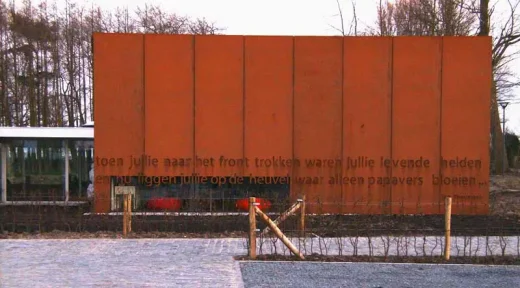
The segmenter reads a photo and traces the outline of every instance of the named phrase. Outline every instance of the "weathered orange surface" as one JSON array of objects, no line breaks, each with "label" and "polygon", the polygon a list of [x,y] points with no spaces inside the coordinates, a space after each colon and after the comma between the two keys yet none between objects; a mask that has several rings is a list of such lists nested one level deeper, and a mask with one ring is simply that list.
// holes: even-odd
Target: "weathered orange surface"
[{"label": "weathered orange surface", "polygon": [[431,175],[439,172],[440,140],[441,135],[440,122],[442,38],[429,38],[400,37],[393,40],[394,50],[393,59],[392,122],[392,159],[418,159],[422,157],[430,160],[430,167],[413,169],[392,168],[392,177],[423,177],[423,185],[409,185],[398,184],[392,186],[392,212],[409,214],[416,213],[439,213],[439,188],[430,184]]},{"label": "weathered orange surface", "polygon": [[[218,159],[222,156],[228,159],[243,159],[244,153],[243,137],[244,127],[243,123],[244,115],[244,37],[236,36],[221,37],[217,36],[201,36],[195,38],[195,126],[194,132],[195,136],[195,154],[201,158],[214,158]],[[232,167],[227,164],[212,167],[198,166],[195,172],[205,176],[243,175],[243,168],[236,166]],[[189,121],[189,119],[178,119],[179,123],[183,121]],[[186,94],[184,97],[194,97]]]},{"label": "weathered orange surface", "polygon": [[[295,158],[300,159],[336,159],[341,158],[342,152],[342,73],[343,64],[341,60],[342,56],[343,38],[339,37],[296,37],[295,41],[294,54],[295,61],[294,66],[294,134],[293,147]],[[341,166],[335,167],[306,168],[303,163],[300,167],[294,171],[294,177],[324,177],[324,184],[292,184],[291,195],[307,194],[307,200],[311,203],[320,203],[321,208],[309,204],[309,212],[327,212],[331,213],[340,212],[342,197],[341,185],[329,185],[327,178],[341,172]]]},{"label": "weathered orange surface", "polygon": [[[266,159],[275,156],[289,159],[293,158],[293,144],[292,140],[293,124],[293,37],[280,37],[252,36],[245,38],[245,74],[244,121],[245,126],[244,133],[244,156],[249,159],[262,158]],[[267,167],[263,165],[259,167],[250,165],[245,171],[245,175],[270,176],[286,176],[291,174],[292,169],[285,167]]]},{"label": "weathered orange surface", "polygon": [[[144,82],[144,66],[143,62],[144,56],[144,35],[119,34],[110,36],[97,34],[94,39],[93,47],[94,53],[94,90],[95,100],[94,119],[99,119],[102,124],[96,126],[94,133],[94,146],[100,148],[95,150],[95,156],[101,158],[124,158],[126,162],[130,156],[141,155],[144,151],[145,131]],[[96,177],[105,176],[132,176],[144,171],[138,167],[130,167],[125,165],[109,166],[95,166]],[[104,187],[110,187],[106,181],[96,181],[96,198],[95,209],[99,211],[106,211],[110,209],[110,190]]]},{"label": "weathered orange surface", "polygon": [[[145,71],[144,84],[145,124],[144,154],[159,158],[192,158],[194,143],[193,131],[194,125],[194,119],[193,85],[194,81],[193,52],[193,37],[188,36],[172,37],[165,35],[147,35],[144,44],[145,53],[144,62]],[[169,167],[147,165],[145,169],[145,175],[171,176],[183,174],[190,175],[193,171],[193,167],[187,166],[182,167],[169,165]],[[168,50],[163,47],[170,47]]]},{"label": "weathered orange surface", "polygon": [[[178,176],[194,173],[210,176],[292,176],[291,199],[306,193],[309,213],[412,214],[418,213],[433,214],[444,213],[444,195],[453,195],[453,212],[461,214],[482,214],[488,212],[489,114],[491,75],[491,37],[329,37],[152,35],[95,33],[94,38],[95,151],[97,157],[126,159],[123,166],[96,166],[96,177],[134,175]],[[429,167],[410,169],[380,166],[381,158],[395,160],[416,159],[429,159]],[[163,158],[187,159],[195,163],[202,158],[215,158],[215,166],[163,167]],[[253,160],[272,158],[300,159],[302,165],[290,167],[256,167]],[[441,175],[448,177],[475,177],[477,183],[471,186],[435,185],[432,177]],[[103,213],[110,209],[109,184],[96,185],[96,210]],[[481,160],[481,170],[456,167],[444,168],[441,161],[458,158]],[[367,183],[379,177],[422,178],[422,185]],[[143,156],[161,159],[159,167],[130,167],[128,158]],[[305,168],[305,158],[328,160],[343,159],[342,164],[318,168]],[[374,159],[375,167],[349,167],[345,159]],[[220,157],[236,160],[249,159],[249,167],[218,165]],[[365,183],[329,183],[330,176],[336,179],[362,177]],[[303,177],[324,177],[320,184],[296,184]]]},{"label": "weathered orange surface", "polygon": [[[392,54],[392,37],[347,37],[344,41],[345,52],[343,62],[346,68],[344,72],[343,105],[343,157],[355,159],[363,156],[377,159],[391,156],[391,142],[392,124],[391,120]],[[373,184],[368,187],[354,183],[343,185],[343,213],[372,213],[377,214],[390,212],[390,199],[391,186]],[[344,176],[349,177],[390,177],[390,169],[382,167],[371,168],[363,167],[352,169],[344,165]]]},{"label": "weathered orange surface", "polygon": [[[490,141],[488,132],[490,123],[489,114],[491,67],[491,52],[489,40],[470,38],[446,37],[443,40],[443,60],[441,122],[442,131],[441,146],[441,157],[445,159],[453,159],[457,157],[466,157],[470,159],[482,159],[482,166],[480,170],[464,168],[442,168],[441,173],[449,177],[466,176],[472,176],[477,178],[477,186],[469,187],[451,185],[442,187],[441,194],[454,196],[452,213],[474,214],[487,213],[489,209],[487,203],[489,195],[489,154],[488,149]],[[480,196],[480,199],[473,198],[465,199],[456,196]],[[467,45],[472,45],[470,49],[465,49]],[[444,214],[444,205],[441,210]]]}]

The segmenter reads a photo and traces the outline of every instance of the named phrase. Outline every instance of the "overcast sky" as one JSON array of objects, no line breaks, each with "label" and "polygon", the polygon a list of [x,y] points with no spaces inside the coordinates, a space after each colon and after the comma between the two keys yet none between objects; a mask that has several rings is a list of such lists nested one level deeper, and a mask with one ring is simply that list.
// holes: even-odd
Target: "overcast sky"
[{"label": "overcast sky", "polygon": [[[204,18],[226,29],[224,34],[247,35],[339,35],[337,30],[330,26],[340,27],[341,23],[339,18],[336,0],[264,0],[260,1],[242,0],[152,0],[145,1],[133,0],[91,0],[77,2],[86,5],[92,3],[105,9],[114,9],[118,7],[127,7],[132,10],[139,6],[143,7],[145,3],[159,5],[168,11],[197,18]],[[355,0],[358,19],[358,27],[360,31],[369,26],[372,27],[376,18],[376,8],[379,0]],[[520,134],[520,103],[508,107],[506,113],[506,127]],[[349,26],[352,14],[351,0],[340,0],[344,12],[345,26]],[[495,13],[505,13],[507,8],[507,1],[501,0]],[[513,70],[520,74],[520,59],[513,63]],[[520,89],[515,90],[515,96],[520,100]],[[57,0],[58,3],[65,3],[65,0]]]}]

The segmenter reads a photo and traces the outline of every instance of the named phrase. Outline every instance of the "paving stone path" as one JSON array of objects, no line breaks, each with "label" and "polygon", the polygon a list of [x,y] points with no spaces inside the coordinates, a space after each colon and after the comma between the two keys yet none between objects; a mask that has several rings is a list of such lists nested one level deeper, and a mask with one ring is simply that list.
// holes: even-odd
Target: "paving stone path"
[{"label": "paving stone path", "polygon": [[189,239],[166,239],[162,240],[140,239],[118,239],[114,240],[102,239],[87,239],[83,240],[0,240],[0,287],[105,287],[243,287],[239,265],[231,256],[243,253],[242,241],[238,239]]},{"label": "paving stone path", "polygon": [[[247,254],[246,239],[223,238],[225,239],[86,239],[54,240],[0,240],[0,287],[183,287],[244,287],[238,262],[233,260],[233,256]],[[363,238],[354,239],[314,238],[302,242],[292,239],[294,243],[308,253],[319,253],[333,255],[343,254],[352,255],[355,246],[358,255],[381,255],[386,252],[390,255],[421,255],[420,250],[429,255],[438,255],[442,250],[443,237],[393,238],[384,237],[371,239]],[[520,248],[519,237],[507,237],[473,238],[454,237],[452,241],[452,255],[472,255],[499,254],[518,255]],[[279,242],[259,238],[258,245],[259,254],[288,254],[287,249]]]}]

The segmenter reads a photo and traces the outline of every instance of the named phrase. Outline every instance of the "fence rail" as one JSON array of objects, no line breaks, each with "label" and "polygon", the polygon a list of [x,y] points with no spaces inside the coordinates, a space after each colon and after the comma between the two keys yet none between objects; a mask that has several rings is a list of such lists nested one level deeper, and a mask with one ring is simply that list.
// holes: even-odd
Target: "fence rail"
[{"label": "fence rail", "polygon": [[[312,205],[307,202],[273,202],[269,209],[260,209],[262,217],[256,217],[255,242],[257,258],[284,259],[295,255],[273,232],[273,226],[268,224],[267,217],[306,260],[317,260],[319,256],[342,260],[336,257],[432,257],[448,258],[456,262],[458,257],[497,257],[520,262],[520,213],[514,201],[505,201],[499,205],[490,198],[490,215],[451,215],[448,227],[446,215],[388,215],[326,214],[306,213]],[[243,239],[245,247],[250,248],[251,230],[249,212],[236,210],[228,212],[166,211],[132,211],[124,210],[107,213],[94,213],[89,203],[72,203],[75,205],[55,205],[30,201],[16,204],[8,203],[0,204],[0,238],[39,237],[77,238],[94,237],[123,237],[125,222],[127,226],[126,238],[151,237],[231,237]],[[132,206],[127,198],[127,209]],[[493,205],[501,206],[497,210]],[[443,212],[450,211],[442,207]]]}]

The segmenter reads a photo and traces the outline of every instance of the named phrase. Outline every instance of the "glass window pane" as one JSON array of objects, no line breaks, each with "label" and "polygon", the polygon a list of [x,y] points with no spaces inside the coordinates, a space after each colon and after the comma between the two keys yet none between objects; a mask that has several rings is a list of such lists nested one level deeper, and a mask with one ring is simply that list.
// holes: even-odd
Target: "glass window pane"
[{"label": "glass window pane", "polygon": [[13,201],[59,201],[63,200],[64,185],[64,160],[63,141],[54,139],[39,139],[37,140],[20,140],[10,142],[7,155],[7,180],[8,200]]},{"label": "glass window pane", "polygon": [[69,140],[69,201],[87,201],[87,190],[91,182],[89,178],[89,173],[93,164],[93,140]]}]

